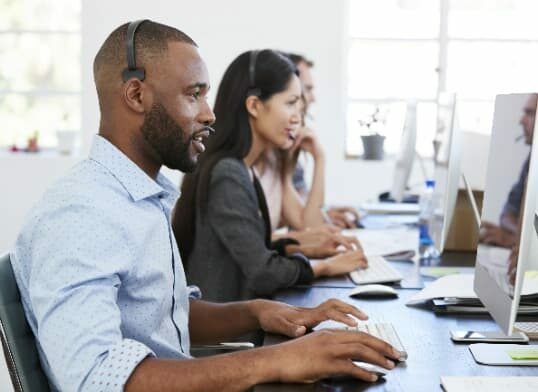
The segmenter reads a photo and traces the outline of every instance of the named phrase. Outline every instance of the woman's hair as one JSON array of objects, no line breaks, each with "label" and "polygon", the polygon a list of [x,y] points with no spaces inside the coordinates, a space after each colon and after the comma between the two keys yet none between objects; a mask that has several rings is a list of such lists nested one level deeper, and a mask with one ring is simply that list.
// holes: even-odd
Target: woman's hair
[{"label": "woman's hair", "polygon": [[252,143],[252,136],[249,121],[249,115],[246,108],[246,100],[249,95],[257,95],[261,101],[266,101],[276,94],[285,91],[293,75],[298,75],[296,67],[289,58],[273,50],[267,50],[245,52],[238,56],[229,66],[225,72],[218,88],[214,109],[216,120],[214,125],[215,133],[207,140],[205,152],[200,155],[196,170],[184,176],[181,191],[181,196],[176,207],[174,215],[174,231],[183,261],[185,265],[194,246],[196,213],[204,214],[207,210],[207,205],[209,198],[209,184],[213,167],[221,160],[228,157],[243,160],[250,150]]}]

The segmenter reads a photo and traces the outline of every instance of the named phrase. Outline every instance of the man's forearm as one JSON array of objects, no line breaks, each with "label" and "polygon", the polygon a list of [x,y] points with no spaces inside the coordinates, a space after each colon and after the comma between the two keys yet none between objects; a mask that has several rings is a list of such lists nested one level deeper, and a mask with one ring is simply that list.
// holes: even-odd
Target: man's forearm
[{"label": "man's forearm", "polygon": [[200,344],[219,343],[258,329],[259,325],[255,309],[258,304],[259,300],[237,302],[220,304],[197,300],[191,300],[190,304],[189,321],[189,329],[191,340],[194,344]]},{"label": "man's forearm", "polygon": [[176,392],[187,391],[191,392],[202,391],[242,391],[260,383],[278,380],[278,373],[275,364],[277,363],[275,349],[270,347],[261,348],[204,358],[179,360],[147,358],[140,363],[130,377],[125,388],[126,392],[151,391],[159,391],[163,392],[172,391]]}]

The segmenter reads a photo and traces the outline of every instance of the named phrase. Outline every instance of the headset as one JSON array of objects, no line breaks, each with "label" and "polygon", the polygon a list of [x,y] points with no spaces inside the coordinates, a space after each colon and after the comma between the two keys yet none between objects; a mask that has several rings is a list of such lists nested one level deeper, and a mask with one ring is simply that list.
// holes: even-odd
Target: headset
[{"label": "headset", "polygon": [[135,34],[138,27],[144,22],[150,20],[145,19],[134,21],[129,23],[127,30],[126,40],[127,58],[127,62],[128,66],[122,73],[122,77],[124,82],[125,82],[132,78],[135,78],[141,81],[145,79],[145,68],[137,68],[136,64],[135,51]]},{"label": "headset", "polygon": [[247,97],[250,96],[255,96],[260,97],[261,95],[261,90],[258,86],[257,88],[255,82],[255,77],[256,63],[257,57],[260,51],[258,50],[253,50],[250,52],[249,71],[249,88],[247,91]]}]

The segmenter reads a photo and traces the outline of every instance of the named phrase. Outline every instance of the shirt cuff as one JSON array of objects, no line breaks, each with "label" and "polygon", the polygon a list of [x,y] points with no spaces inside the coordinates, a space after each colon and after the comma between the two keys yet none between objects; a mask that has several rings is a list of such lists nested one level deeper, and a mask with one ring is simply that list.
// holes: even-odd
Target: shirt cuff
[{"label": "shirt cuff", "polygon": [[87,390],[92,391],[123,391],[126,383],[132,373],[142,360],[149,356],[155,356],[152,350],[143,344],[134,340],[128,339],[123,339],[117,344],[112,346],[104,360],[90,375],[86,383]]},{"label": "shirt cuff", "polygon": [[199,287],[195,285],[188,285],[187,288],[188,298],[191,299],[202,299],[202,293]]},{"label": "shirt cuff", "polygon": [[310,284],[314,279],[314,274],[309,259],[301,253],[295,253],[288,258],[294,260],[298,263],[299,267],[299,274],[297,280],[294,284]]}]

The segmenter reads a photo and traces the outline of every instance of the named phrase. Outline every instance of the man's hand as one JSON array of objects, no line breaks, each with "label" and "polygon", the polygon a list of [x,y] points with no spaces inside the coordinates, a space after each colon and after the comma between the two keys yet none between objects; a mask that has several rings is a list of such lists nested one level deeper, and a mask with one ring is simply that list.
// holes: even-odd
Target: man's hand
[{"label": "man's hand", "polygon": [[350,207],[333,207],[328,210],[327,213],[333,224],[341,228],[345,229],[349,229],[358,228],[360,218],[358,212],[354,208]]},{"label": "man's hand", "polygon": [[340,322],[352,327],[357,325],[356,320],[349,315],[351,315],[361,320],[366,320],[367,316],[355,307],[339,300],[331,299],[313,308],[309,308],[297,307],[278,302],[265,300],[256,300],[252,301],[252,311],[254,315],[258,320],[260,326],[264,331],[268,332],[281,334],[292,337],[296,337],[304,335],[308,329],[315,327],[320,323],[326,320],[332,320]]},{"label": "man's hand", "polygon": [[315,277],[343,275],[359,268],[366,268],[368,264],[367,258],[362,251],[358,250],[337,255],[321,261],[313,261],[312,266]]},{"label": "man's hand", "polygon": [[378,365],[387,369],[391,369],[395,366],[394,361],[399,359],[399,353],[387,343],[368,334],[360,332],[329,330],[323,330],[285,343],[269,347],[272,352],[272,365],[271,373],[275,374],[279,382],[311,382],[334,375],[349,375],[365,381],[374,382],[378,379],[376,375],[359,368],[352,363],[353,360],[366,362]]},{"label": "man's hand", "polygon": [[480,242],[484,243],[503,247],[507,248],[511,248],[516,242],[516,238],[515,234],[492,223],[488,222],[483,222],[480,231]]}]

